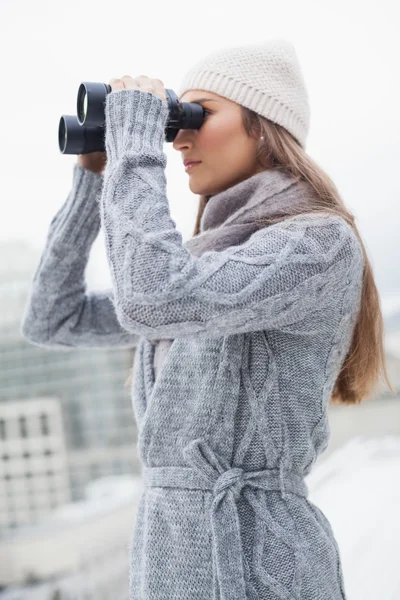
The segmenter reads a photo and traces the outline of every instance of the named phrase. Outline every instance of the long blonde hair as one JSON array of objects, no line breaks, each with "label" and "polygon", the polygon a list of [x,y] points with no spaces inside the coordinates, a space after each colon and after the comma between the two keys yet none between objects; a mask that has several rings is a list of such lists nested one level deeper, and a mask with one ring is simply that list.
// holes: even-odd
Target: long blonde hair
[{"label": "long blonde hair", "polygon": [[[266,169],[273,168],[288,171],[296,177],[300,185],[304,181],[309,183],[317,193],[315,206],[307,206],[307,212],[323,211],[341,216],[354,230],[361,244],[365,261],[360,311],[356,322],[350,347],[334,386],[330,401],[337,404],[355,404],[372,397],[379,383],[382,373],[390,390],[395,393],[389,381],[386,366],[384,344],[384,323],[380,303],[379,293],[374,280],[373,271],[362,240],[355,223],[355,217],[344,204],[334,183],[324,171],[306,152],[289,132],[279,125],[259,115],[246,107],[241,106],[242,120],[246,133],[257,138],[264,136],[258,143],[257,156],[261,166]],[[193,236],[199,234],[201,217],[209,197],[200,195]],[[261,225],[268,225],[303,212],[304,207],[288,209],[285,216],[259,220]],[[131,384],[132,372],[125,385]]]},{"label": "long blonde hair", "polygon": [[[249,136],[262,137],[258,143],[257,154],[260,163],[265,169],[272,168],[288,171],[298,179],[300,186],[302,181],[308,182],[317,191],[315,205],[306,207],[307,212],[325,211],[343,217],[354,230],[361,244],[365,261],[360,311],[355,326],[349,351],[343,363],[331,396],[331,403],[342,404],[356,404],[373,396],[379,383],[382,373],[390,390],[395,394],[387,375],[384,345],[384,323],[380,303],[379,293],[374,280],[373,271],[362,240],[355,223],[355,217],[344,204],[334,183],[318,164],[310,157],[297,141],[286,129],[241,105],[242,119],[245,130]],[[287,211],[284,217],[269,218],[260,220],[261,224],[268,225],[304,212],[304,208],[292,208]],[[193,235],[198,235],[200,228],[200,222],[208,197],[201,195],[199,201],[199,205]]]}]

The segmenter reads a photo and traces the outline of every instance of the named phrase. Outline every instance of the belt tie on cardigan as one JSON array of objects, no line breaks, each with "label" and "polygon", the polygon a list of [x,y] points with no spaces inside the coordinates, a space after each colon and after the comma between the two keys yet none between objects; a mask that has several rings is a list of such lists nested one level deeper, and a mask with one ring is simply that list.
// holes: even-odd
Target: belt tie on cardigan
[{"label": "belt tie on cardigan", "polygon": [[[221,600],[235,600],[246,597],[246,582],[241,541],[240,526],[236,503],[246,486],[266,490],[277,490],[289,492],[302,496],[308,496],[308,489],[303,477],[296,473],[277,469],[268,469],[250,472],[238,467],[231,467],[223,457],[217,456],[204,439],[192,440],[183,450],[184,458],[190,463],[191,467],[177,466],[143,467],[142,473],[145,486],[208,490],[213,494],[211,509],[211,523],[217,580],[219,584]],[[265,510],[253,494],[245,494],[246,498],[259,518],[265,520]],[[291,534],[275,523],[272,527],[275,534],[282,538],[287,544],[295,546],[296,541],[292,538]],[[271,529],[271,521],[269,516],[268,524]]]}]

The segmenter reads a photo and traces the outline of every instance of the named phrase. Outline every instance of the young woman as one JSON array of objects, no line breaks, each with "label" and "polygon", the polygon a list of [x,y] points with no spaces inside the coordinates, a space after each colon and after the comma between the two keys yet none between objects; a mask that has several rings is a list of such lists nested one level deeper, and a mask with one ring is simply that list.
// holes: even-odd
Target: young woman
[{"label": "young woman", "polygon": [[[307,92],[293,45],[280,39],[263,44],[226,48],[208,55],[186,74],[180,90],[180,100],[200,103],[208,112],[199,130],[180,130],[173,144],[184,160],[197,162],[187,168],[190,190],[201,197],[193,239],[184,243],[170,216],[166,192],[164,136],[168,110],[163,82],[143,76],[112,79],[106,106],[106,153],[80,156],[74,168],[72,192],[51,223],[46,246],[33,282],[21,333],[33,343],[55,347],[136,347],[132,386],[133,408],[139,430],[138,447],[145,487],[138,508],[131,549],[130,592],[132,600],[341,600],[346,599],[338,545],[326,516],[307,497],[306,476],[329,443],[328,402],[357,403],[371,394],[381,372],[385,374],[382,315],[371,267],[355,223],[331,180],[304,151],[310,121]],[[107,255],[112,275],[112,290],[105,292],[86,292],[84,277],[89,251],[101,225],[104,229]]]}]

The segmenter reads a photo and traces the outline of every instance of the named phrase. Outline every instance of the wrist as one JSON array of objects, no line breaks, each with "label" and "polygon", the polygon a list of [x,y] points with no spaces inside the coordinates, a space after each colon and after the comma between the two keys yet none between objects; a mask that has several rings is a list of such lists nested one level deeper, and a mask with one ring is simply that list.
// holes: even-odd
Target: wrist
[{"label": "wrist", "polygon": [[123,154],[128,153],[153,155],[162,153],[165,139],[165,130],[169,112],[167,103],[153,93],[135,89],[126,89],[112,92],[107,95],[105,111],[106,123],[106,129],[105,142],[108,161],[112,163],[120,159]]}]

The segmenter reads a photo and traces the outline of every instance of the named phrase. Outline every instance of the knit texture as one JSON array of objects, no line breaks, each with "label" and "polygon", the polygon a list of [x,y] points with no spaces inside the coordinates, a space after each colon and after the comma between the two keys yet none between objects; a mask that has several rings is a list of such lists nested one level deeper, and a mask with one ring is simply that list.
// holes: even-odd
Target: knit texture
[{"label": "knit texture", "polygon": [[[275,168],[265,170],[250,177],[209,198],[202,215],[199,234],[185,242],[184,246],[195,256],[200,256],[206,252],[224,250],[231,246],[240,246],[250,238],[261,227],[265,228],[265,220],[275,217],[288,218],[293,210],[303,213],[309,213],[311,207],[319,206],[317,193],[308,182],[303,181],[284,170]],[[155,378],[158,376],[173,340],[169,339],[155,340],[156,345],[154,357]]]},{"label": "knit texture", "polygon": [[113,347],[130,348],[135,346],[139,337],[122,328],[115,313],[112,290],[88,293],[84,275],[91,247],[99,232],[101,224],[98,206],[103,180],[102,176],[85,169],[76,164],[73,168],[73,180],[70,193],[50,223],[48,235],[43,248],[40,262],[31,283],[27,301],[21,323],[21,334],[34,345],[62,350],[77,346],[91,348]]},{"label": "knit texture", "polygon": [[[134,414],[139,428],[138,447],[145,487],[138,506],[130,551],[130,600],[342,600],[346,599],[339,550],[332,528],[322,511],[308,500],[305,477],[330,440],[327,407],[333,386],[348,350],[360,305],[363,262],[362,250],[350,226],[339,217],[303,216],[260,229],[241,245],[193,256],[184,245],[169,212],[165,174],[166,158],[162,148],[168,105],[153,94],[137,90],[123,90],[109,94],[106,105],[106,145],[109,158],[100,192],[100,179],[75,165],[72,191],[51,223],[47,240],[33,284],[20,331],[30,342],[52,347],[136,346],[132,395]],[[99,211],[113,283],[110,294],[85,291],[84,272],[90,248],[99,228]],[[157,380],[154,371],[154,339],[174,338]]]},{"label": "knit texture", "polygon": [[179,99],[186,91],[197,89],[213,92],[248,108],[274,122],[282,126],[294,136],[303,148],[305,148],[310,122],[310,111],[308,94],[298,57],[293,44],[285,40],[273,39],[264,43],[228,47],[212,52],[196,63],[183,77],[178,93]]}]

